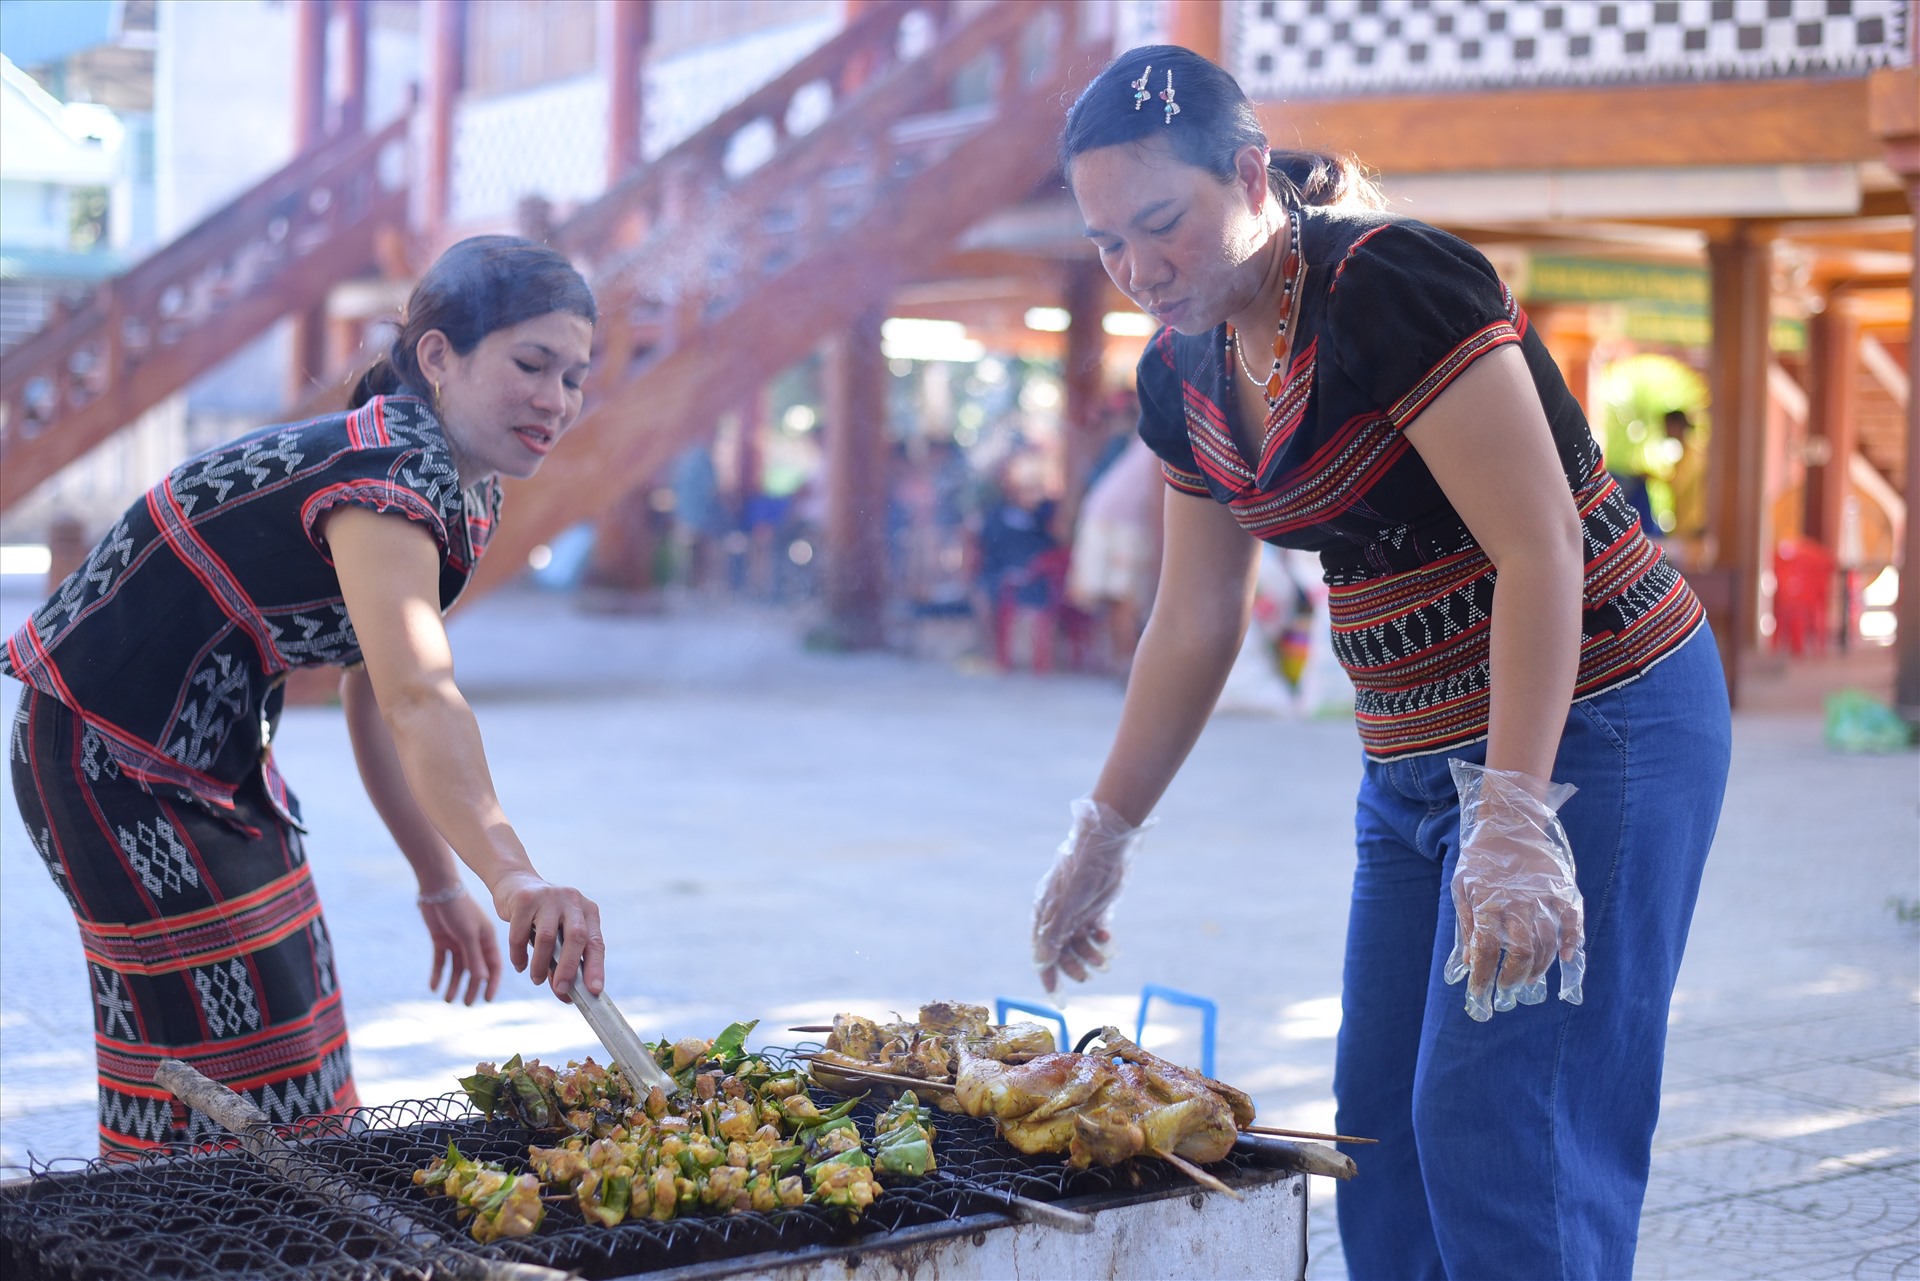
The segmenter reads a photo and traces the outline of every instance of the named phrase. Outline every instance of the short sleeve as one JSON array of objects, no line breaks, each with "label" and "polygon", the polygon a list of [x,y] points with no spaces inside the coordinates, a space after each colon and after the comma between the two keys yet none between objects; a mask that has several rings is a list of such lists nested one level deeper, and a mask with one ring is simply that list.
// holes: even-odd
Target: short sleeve
[{"label": "short sleeve", "polygon": [[449,529],[462,515],[457,468],[436,422],[416,400],[397,397],[377,397],[346,417],[347,449],[317,478],[319,483],[301,505],[302,529],[326,563],[332,564],[331,552],[317,525],[326,513],[344,504],[401,516],[423,526],[435,540],[443,558],[456,549]]},{"label": "short sleeve", "polygon": [[1167,328],[1161,330],[1143,353],[1137,366],[1136,383],[1140,412],[1138,435],[1159,459],[1166,482],[1181,493],[1210,498],[1210,490],[1194,456],[1186,426],[1182,380],[1174,358],[1174,330]]},{"label": "short sleeve", "polygon": [[1518,307],[1486,258],[1463,240],[1418,222],[1389,222],[1357,238],[1336,268],[1330,290],[1328,330],[1332,359],[1396,428],[1405,429],[1471,364],[1492,349],[1520,341]]}]

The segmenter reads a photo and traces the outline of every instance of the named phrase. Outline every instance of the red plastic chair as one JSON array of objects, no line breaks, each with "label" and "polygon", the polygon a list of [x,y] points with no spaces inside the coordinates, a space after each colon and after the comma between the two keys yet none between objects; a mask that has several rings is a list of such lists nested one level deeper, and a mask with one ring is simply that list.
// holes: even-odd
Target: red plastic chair
[{"label": "red plastic chair", "polygon": [[1777,651],[1783,648],[1796,658],[1826,653],[1831,634],[1836,564],[1832,553],[1819,541],[1802,537],[1781,538],[1774,550],[1773,567],[1776,584],[1773,608],[1776,623],[1771,646]]}]

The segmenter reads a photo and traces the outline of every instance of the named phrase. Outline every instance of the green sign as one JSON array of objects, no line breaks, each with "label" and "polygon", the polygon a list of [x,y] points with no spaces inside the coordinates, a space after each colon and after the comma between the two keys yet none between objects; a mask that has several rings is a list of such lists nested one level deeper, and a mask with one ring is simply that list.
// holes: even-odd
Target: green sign
[{"label": "green sign", "polygon": [[[1527,277],[1527,302],[1586,302],[1624,304],[1624,335],[1632,341],[1665,346],[1704,348],[1712,343],[1709,317],[1710,279],[1706,269],[1595,258],[1542,255],[1530,259]],[[1774,316],[1770,326],[1770,347],[1776,352],[1797,353],[1806,350],[1806,327],[1802,320]]]}]

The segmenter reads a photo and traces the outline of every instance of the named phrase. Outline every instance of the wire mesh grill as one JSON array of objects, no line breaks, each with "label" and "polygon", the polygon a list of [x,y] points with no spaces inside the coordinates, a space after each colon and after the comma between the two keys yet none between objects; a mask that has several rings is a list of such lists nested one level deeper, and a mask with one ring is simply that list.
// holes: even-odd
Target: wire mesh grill
[{"label": "wire mesh grill", "polygon": [[[568,1269],[596,1279],[772,1252],[855,1244],[884,1249],[887,1232],[1006,1208],[1010,1194],[1043,1201],[1077,1198],[1111,1199],[1192,1185],[1163,1161],[1137,1160],[1106,1168],[1072,1171],[1057,1157],[1025,1157],[997,1138],[992,1122],[936,1112],[936,1169],[921,1179],[887,1179],[885,1192],[854,1225],[838,1213],[810,1205],[772,1212],[627,1222],[610,1229],[587,1223],[572,1198],[549,1200],[545,1223],[533,1236],[478,1245],[457,1218],[453,1201],[415,1189],[411,1176],[455,1143],[464,1155],[525,1169],[528,1143],[554,1138],[503,1120],[486,1121],[460,1094],[370,1108],[308,1122],[296,1136],[306,1157],[336,1175],[339,1188],[371,1197],[382,1208],[371,1214],[342,1209],[281,1180],[241,1150],[123,1163],[93,1162],[74,1172],[36,1170],[36,1179],[0,1197],[0,1264],[8,1277],[326,1278],[445,1276],[445,1259],[380,1227],[380,1217],[396,1212],[474,1254]],[[1255,1163],[1234,1155],[1209,1168],[1228,1181],[1251,1172]],[[878,1107],[864,1102],[854,1113],[869,1134]]]}]

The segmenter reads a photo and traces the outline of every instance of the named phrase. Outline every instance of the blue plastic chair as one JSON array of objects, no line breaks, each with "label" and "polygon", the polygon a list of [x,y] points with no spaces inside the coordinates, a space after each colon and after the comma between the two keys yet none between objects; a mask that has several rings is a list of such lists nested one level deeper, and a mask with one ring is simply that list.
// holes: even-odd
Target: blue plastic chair
[{"label": "blue plastic chair", "polygon": [[1072,1045],[1065,1016],[1056,1009],[1007,998],[996,998],[995,1009],[995,1022],[1005,1025],[1009,1011],[1015,1010],[1033,1015],[1053,1023],[1059,1028],[1058,1048],[1063,1051],[1072,1049]]},{"label": "blue plastic chair", "polygon": [[1134,1041],[1142,1043],[1150,1005],[1155,998],[1168,1003],[1188,1006],[1200,1010],[1202,1015],[1202,1048],[1201,1073],[1211,1078],[1215,1073],[1215,1051],[1217,1027],[1217,1005],[1213,1000],[1175,989],[1155,984],[1143,985]]}]

